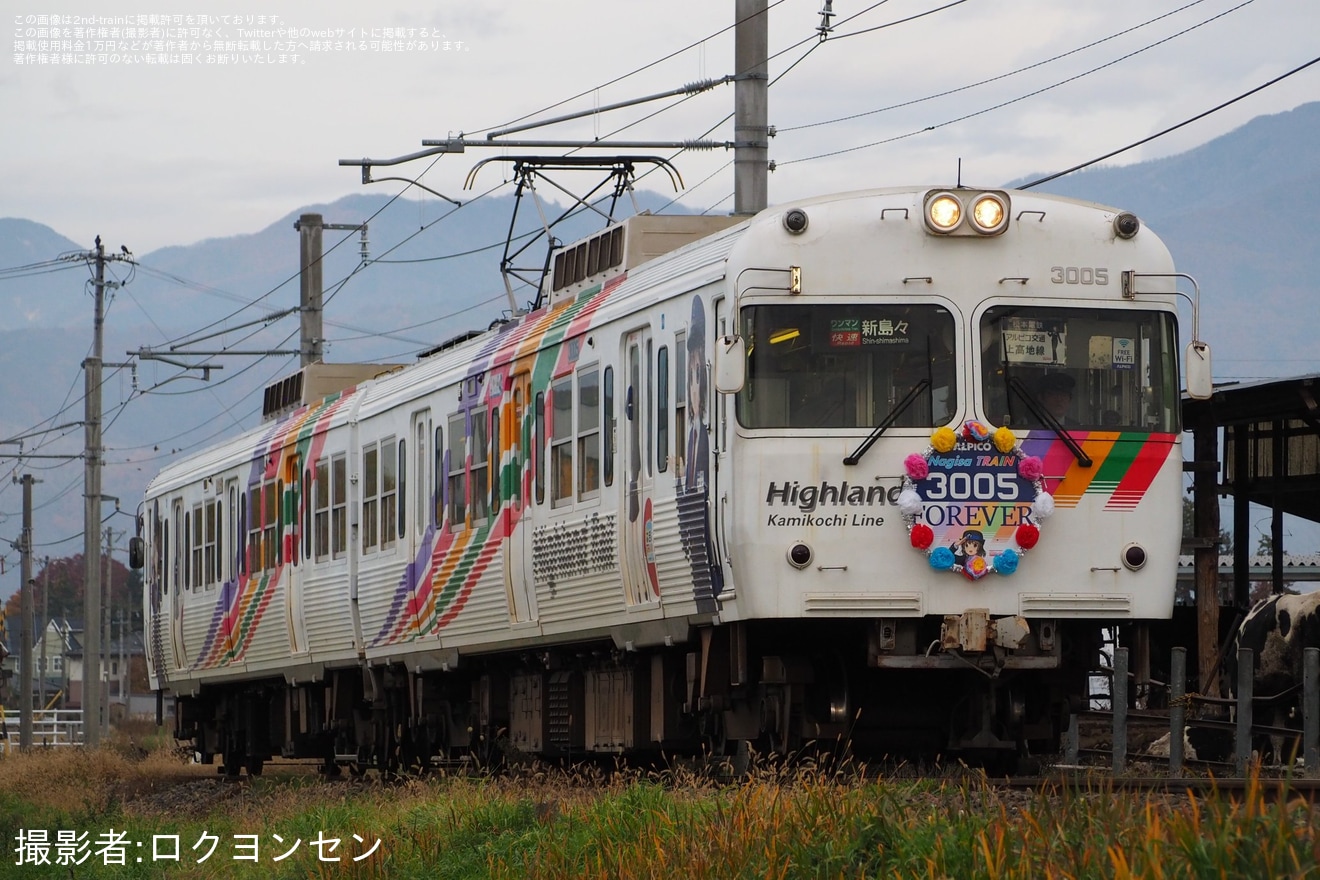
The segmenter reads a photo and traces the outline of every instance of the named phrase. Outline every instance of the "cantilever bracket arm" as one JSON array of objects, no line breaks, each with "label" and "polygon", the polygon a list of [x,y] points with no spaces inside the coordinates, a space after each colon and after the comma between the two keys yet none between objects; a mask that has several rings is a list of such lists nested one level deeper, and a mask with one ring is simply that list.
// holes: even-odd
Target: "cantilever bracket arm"
[{"label": "cantilever bracket arm", "polygon": [[639,163],[655,165],[667,174],[676,192],[682,189],[681,175],[668,159],[657,156],[626,156],[604,157],[580,156],[497,156],[478,161],[469,172],[464,184],[464,189],[472,189],[476,175],[483,166],[492,162],[511,162],[517,165],[542,170],[573,170],[614,168],[631,172],[632,166]]}]

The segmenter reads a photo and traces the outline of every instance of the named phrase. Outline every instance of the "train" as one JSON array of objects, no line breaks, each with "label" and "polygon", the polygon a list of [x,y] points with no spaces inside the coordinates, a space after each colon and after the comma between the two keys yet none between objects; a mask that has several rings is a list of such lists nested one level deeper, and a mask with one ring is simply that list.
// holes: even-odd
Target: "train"
[{"label": "train", "polygon": [[[1182,518],[1178,275],[1167,247],[1131,213],[1066,197],[959,185],[882,188],[804,199],[742,217],[636,215],[554,251],[533,307],[440,345],[407,364],[311,364],[266,388],[261,426],[165,467],[145,489],[139,536],[151,686],[176,698],[175,736],[226,774],[257,773],[273,758],[315,759],[327,773],[402,770],[513,756],[566,760],[621,756],[789,754],[817,742],[892,754],[1009,761],[1056,750],[1070,714],[1084,705],[1105,629],[1146,627],[1172,617]],[[1188,386],[1209,376],[1194,335],[1186,360]]]}]

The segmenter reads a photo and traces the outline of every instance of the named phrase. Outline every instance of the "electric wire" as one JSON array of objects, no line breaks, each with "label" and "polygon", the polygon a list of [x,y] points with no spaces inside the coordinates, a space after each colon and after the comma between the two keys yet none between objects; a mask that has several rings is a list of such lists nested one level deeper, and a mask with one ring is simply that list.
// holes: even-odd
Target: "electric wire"
[{"label": "electric wire", "polygon": [[1248,0],[1242,4],[1212,17],[1090,69],[1012,98],[950,119],[901,134],[868,143],[779,162],[780,167],[841,155],[892,143],[972,119],[1035,97],[1119,64],[1206,25],[1252,1]]},{"label": "electric wire", "polygon": [[[781,134],[850,121],[892,110],[899,109],[966,91],[1011,77],[1052,63],[1129,34],[1202,3],[1207,0],[1193,0],[1183,6],[1133,26],[1050,57],[995,76],[922,97],[854,114],[793,126],[781,126],[777,128]],[[875,30],[875,28],[832,37],[837,40]],[[1231,12],[1255,1],[1247,1],[1227,12]]]}]

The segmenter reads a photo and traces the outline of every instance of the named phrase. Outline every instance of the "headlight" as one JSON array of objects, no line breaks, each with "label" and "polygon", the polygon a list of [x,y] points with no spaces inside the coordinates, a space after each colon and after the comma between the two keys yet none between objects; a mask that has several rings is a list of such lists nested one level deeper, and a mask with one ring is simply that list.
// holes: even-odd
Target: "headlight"
[{"label": "headlight", "polygon": [[971,216],[973,225],[981,232],[987,234],[994,234],[1000,232],[1007,223],[1007,209],[1005,201],[996,194],[984,194],[976,198],[973,204]]},{"label": "headlight", "polygon": [[942,193],[929,200],[926,213],[928,223],[934,231],[942,233],[949,233],[958,226],[962,218],[962,203],[954,196],[947,193]]}]

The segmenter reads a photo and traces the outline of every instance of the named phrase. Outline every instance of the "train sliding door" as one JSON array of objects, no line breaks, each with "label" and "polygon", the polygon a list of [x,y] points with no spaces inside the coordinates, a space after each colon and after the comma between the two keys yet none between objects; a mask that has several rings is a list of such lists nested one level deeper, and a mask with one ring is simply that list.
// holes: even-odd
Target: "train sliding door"
[{"label": "train sliding door", "polygon": [[650,423],[654,382],[653,344],[649,328],[630,331],[625,340],[625,387],[623,397],[624,422],[618,447],[627,472],[619,482],[622,493],[621,516],[624,566],[623,584],[626,603],[630,606],[655,601],[659,595],[653,544],[654,437]]}]

